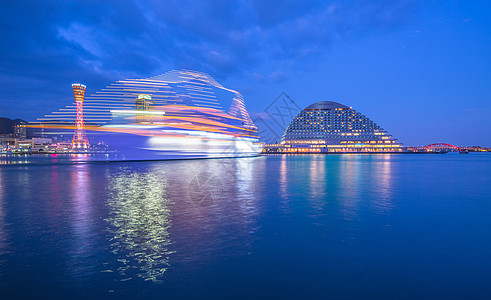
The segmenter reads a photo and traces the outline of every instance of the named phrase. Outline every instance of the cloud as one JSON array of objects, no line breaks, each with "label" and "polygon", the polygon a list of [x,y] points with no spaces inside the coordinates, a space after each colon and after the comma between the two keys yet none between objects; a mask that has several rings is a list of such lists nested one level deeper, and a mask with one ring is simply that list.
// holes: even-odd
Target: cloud
[{"label": "cloud", "polygon": [[334,44],[371,34],[389,31],[406,23],[411,19],[417,0],[327,1],[260,0],[252,1],[238,0],[232,1],[218,0],[204,1],[198,0],[136,1],[6,1],[0,5],[0,18],[3,41],[0,50],[0,79],[11,76],[19,79],[15,84],[7,86],[1,81],[0,101],[7,101],[18,97],[23,82],[38,78],[37,93],[29,94],[22,90],[23,96],[44,97],[49,109],[51,101],[55,106],[55,100],[46,99],[45,90],[65,92],[65,85],[74,80],[84,82],[98,88],[114,80],[129,77],[153,76],[173,68],[188,68],[208,72],[219,79],[239,73],[255,73],[266,64],[274,71],[265,77],[272,81],[284,80],[285,76],[280,70],[285,66],[301,67],[316,61]]},{"label": "cloud", "polygon": [[282,82],[286,80],[286,75],[281,71],[276,71],[272,73],[271,72],[270,79],[274,82]]}]

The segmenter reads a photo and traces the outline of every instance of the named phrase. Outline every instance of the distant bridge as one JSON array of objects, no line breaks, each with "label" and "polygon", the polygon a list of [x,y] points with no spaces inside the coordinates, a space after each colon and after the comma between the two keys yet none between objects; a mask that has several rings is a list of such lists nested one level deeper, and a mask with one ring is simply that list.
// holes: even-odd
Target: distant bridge
[{"label": "distant bridge", "polygon": [[476,150],[472,148],[474,147],[459,147],[451,144],[445,143],[435,143],[419,148],[422,150],[438,152],[464,152]]},{"label": "distant bridge", "polygon": [[470,151],[473,152],[479,151],[483,151],[481,147],[473,146],[475,147],[459,147],[451,144],[445,143],[434,143],[426,146],[418,147],[408,147],[408,151],[413,152],[434,152],[438,153],[455,152],[459,152],[466,153]]},{"label": "distant bridge", "polygon": [[423,147],[423,148],[427,150],[446,151],[460,151],[461,149],[461,148],[451,144],[443,143],[434,143]]}]

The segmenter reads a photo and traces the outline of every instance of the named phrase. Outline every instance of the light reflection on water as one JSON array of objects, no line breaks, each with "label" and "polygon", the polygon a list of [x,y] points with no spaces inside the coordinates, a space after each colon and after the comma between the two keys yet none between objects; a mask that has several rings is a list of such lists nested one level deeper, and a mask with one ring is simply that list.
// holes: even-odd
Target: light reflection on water
[{"label": "light reflection on water", "polygon": [[[260,207],[258,204],[259,200],[259,189],[261,188],[260,179],[254,176],[256,173],[265,173],[265,159],[258,159],[250,159],[236,160],[234,161],[235,165],[235,184],[237,187],[237,196],[238,208],[242,215],[247,217],[243,218],[243,226],[248,233],[252,234],[257,230],[257,226],[255,224],[255,219],[260,213]],[[246,240],[246,241],[251,240],[249,236]]]},{"label": "light reflection on water", "polygon": [[[189,161],[186,165],[178,164],[167,174],[169,185],[169,197],[173,199],[173,223],[186,226],[176,226],[172,228],[173,236],[176,246],[176,259],[186,262],[192,269],[195,262],[211,260],[219,252],[225,249],[235,249],[232,254],[248,253],[254,239],[253,233],[257,231],[256,219],[259,213],[258,203],[260,199],[261,177],[257,176],[264,167],[264,158],[245,158],[243,159],[228,159]],[[185,249],[181,248],[182,245],[186,245]],[[222,253],[223,258],[228,256]]]},{"label": "light reflection on water", "polygon": [[[148,168],[143,169],[135,168],[131,165],[107,172],[106,177],[109,192],[107,201],[108,215],[106,219],[111,251],[116,257],[117,263],[102,271],[119,273],[121,282],[138,278],[159,282],[165,279],[165,273],[172,264],[173,257],[177,256],[180,260],[191,262],[208,255],[212,256],[216,252],[223,248],[236,247],[237,242],[244,252],[251,246],[251,236],[257,229],[253,218],[258,214],[258,190],[261,186],[253,175],[264,164],[264,160],[255,158],[247,159],[228,159],[180,162],[171,162],[167,164],[150,163]],[[224,234],[230,227],[234,227],[237,238],[232,238]],[[173,223],[182,225],[171,234]],[[174,245],[176,239],[179,245]]]},{"label": "light reflection on water", "polygon": [[340,194],[340,201],[343,208],[342,211],[347,220],[351,220],[357,217],[360,199],[360,187],[359,185],[361,169],[363,164],[359,156],[347,155],[343,155],[342,160],[340,160],[340,164],[339,173],[337,177]]},{"label": "light reflection on water", "polygon": [[[206,160],[162,163],[148,163],[146,168],[136,168],[136,164],[108,165],[104,179],[97,183],[107,190],[104,202],[108,210],[105,218],[106,230],[109,235],[110,249],[117,263],[105,262],[102,272],[118,273],[122,281],[138,278],[157,282],[164,279],[164,274],[171,265],[173,255],[189,261],[197,260],[200,255],[210,255],[221,247],[228,247],[236,241],[217,238],[225,228],[234,227],[236,239],[240,239],[240,246],[244,252],[249,252],[254,242],[254,234],[259,229],[256,220],[261,213],[260,200],[264,181],[272,179],[259,176],[268,173],[267,158]],[[289,214],[293,208],[290,202],[293,196],[296,200],[296,204],[310,207],[309,215],[318,219],[331,212],[338,204],[340,212],[346,220],[356,219],[362,202],[367,195],[365,177],[373,178],[372,186],[377,196],[369,195],[375,211],[386,212],[392,208],[391,195],[391,158],[380,156],[370,163],[364,156],[305,156],[293,157],[284,155],[277,158],[278,204],[284,213]],[[70,173],[70,200],[73,206],[71,220],[73,238],[70,245],[67,266],[74,278],[82,279],[84,273],[91,275],[98,268],[88,262],[95,251],[94,237],[97,233],[92,223],[96,217],[93,204],[99,198],[94,195],[92,173],[96,165],[82,164],[71,166],[74,171]],[[63,197],[61,187],[65,179],[60,177],[59,170],[68,166],[52,165],[49,171],[50,206],[55,209]],[[2,197],[3,185],[0,177],[0,250],[5,248],[6,241],[3,218]],[[28,172],[19,172],[17,184],[28,186],[31,179]],[[181,224],[186,223],[185,228],[176,228],[177,235],[171,235],[173,223]],[[19,189],[19,196],[29,198],[30,189]],[[304,194],[303,203],[297,201],[302,198],[298,191],[299,185]],[[187,241],[190,247],[182,247]],[[207,235],[210,239],[199,239]],[[172,247],[176,240],[179,245]],[[185,242],[181,237],[189,237]]]},{"label": "light reflection on water", "polygon": [[370,204],[373,210],[383,213],[389,212],[392,207],[392,168],[390,155],[379,155],[375,156],[361,155],[339,155],[335,156],[325,155],[298,155],[294,157],[287,155],[279,157],[278,179],[279,187],[278,193],[281,197],[279,205],[286,214],[291,210],[290,198],[295,196],[296,188],[304,188],[307,193],[305,198],[312,210],[312,216],[322,216],[338,205],[345,220],[355,220],[358,216],[360,210]]},{"label": "light reflection on water", "polygon": [[393,178],[394,174],[392,163],[391,154],[380,156],[380,160],[373,165],[377,176],[373,181],[373,190],[376,195],[374,198],[374,207],[373,209],[379,213],[389,213],[394,206],[392,196],[393,198]]},{"label": "light reflection on water", "polygon": [[109,214],[106,219],[110,236],[110,245],[112,253],[117,256],[117,263],[111,267],[116,270],[109,269],[104,271],[117,271],[122,277],[121,281],[130,280],[134,276],[147,280],[158,281],[168,268],[170,256],[173,252],[169,248],[171,241],[169,230],[171,226],[171,212],[169,206],[170,201],[166,194],[167,184],[165,171],[157,168],[142,172],[135,172],[128,168],[123,168],[115,173],[107,173],[110,193],[106,203],[109,208]]},{"label": "light reflection on water", "polygon": [[102,153],[86,154],[78,153],[76,154],[0,154],[0,166],[11,165],[47,165],[60,164],[67,165],[65,164],[84,163],[100,161],[112,161],[123,160],[121,155],[113,153]]},{"label": "light reflection on water", "polygon": [[[70,272],[74,283],[81,285],[81,282],[86,281],[88,277],[95,273],[98,266],[90,262],[95,250],[95,244],[93,240],[96,235],[93,222],[96,218],[93,206],[95,201],[93,195],[94,191],[91,186],[90,173],[90,169],[88,165],[74,165],[69,179],[70,185],[70,195],[68,204],[73,215],[70,217],[70,232],[74,238],[70,240],[69,255],[66,263],[68,272]],[[52,197],[51,202],[53,206],[64,200],[64,197],[60,197],[60,186],[63,182],[56,171],[61,167],[55,165],[51,167],[51,190],[50,194]]]},{"label": "light reflection on water", "polygon": [[322,213],[325,207],[332,198],[328,199],[327,198],[329,191],[327,190],[327,186],[329,179],[326,175],[326,155],[321,155],[323,156],[318,156],[311,160],[308,168],[309,184],[309,201],[315,214]]},{"label": "light reflection on water", "polygon": [[[7,239],[8,241],[7,235],[5,221],[4,190],[5,188],[3,182],[3,174],[4,173],[0,172],[0,265],[2,264],[3,260],[3,256],[2,256],[6,250],[7,244]],[[0,269],[0,276],[2,273],[2,269]]]},{"label": "light reflection on water", "polygon": [[[279,283],[273,295],[290,296],[283,282],[293,282],[319,290],[334,282],[329,288],[343,294],[352,283],[377,285],[379,281],[387,282],[401,274],[391,266],[401,262],[400,271],[412,278],[411,284],[390,282],[407,291],[419,278],[415,268],[422,274],[438,275],[438,261],[445,254],[445,264],[453,260],[460,261],[452,266],[455,271],[484,271],[491,263],[484,254],[491,246],[485,240],[487,232],[479,231],[491,225],[488,217],[491,207],[483,198],[491,199],[490,191],[485,184],[489,179],[489,158],[472,156],[316,155],[280,155],[256,158],[183,161],[61,165],[7,166],[0,167],[0,297],[5,290],[10,299],[23,286],[36,286],[31,290],[49,293],[61,286],[71,292],[84,292],[88,295],[107,295],[109,289],[119,296],[136,296],[135,291],[149,289],[150,298],[162,295],[190,298],[213,296],[213,288],[234,290],[237,286],[248,296],[249,287],[271,281]],[[460,239],[482,252],[473,252],[479,260],[465,255],[465,245]],[[424,177],[425,172],[443,168],[450,180],[438,174]],[[460,238],[457,246],[449,233]],[[372,271],[380,268],[386,275]],[[474,283],[484,277],[474,276]],[[451,247],[455,254],[444,252]],[[468,172],[456,172],[458,167]],[[421,257],[412,259],[415,253]]]}]

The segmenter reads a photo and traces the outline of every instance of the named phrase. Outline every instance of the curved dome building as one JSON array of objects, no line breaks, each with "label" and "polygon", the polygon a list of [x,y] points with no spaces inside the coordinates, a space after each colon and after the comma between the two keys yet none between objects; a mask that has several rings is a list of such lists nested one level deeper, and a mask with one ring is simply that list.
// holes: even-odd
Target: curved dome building
[{"label": "curved dome building", "polygon": [[348,106],[332,101],[321,101],[313,104],[304,109],[294,118],[286,129],[282,137],[281,144],[276,147],[267,149],[275,152],[391,152],[402,152],[402,145],[385,130],[367,117]]}]

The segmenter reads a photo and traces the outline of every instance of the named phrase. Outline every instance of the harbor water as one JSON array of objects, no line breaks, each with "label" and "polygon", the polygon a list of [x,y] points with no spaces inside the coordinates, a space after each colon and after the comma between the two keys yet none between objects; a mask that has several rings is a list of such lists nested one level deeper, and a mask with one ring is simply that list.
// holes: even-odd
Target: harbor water
[{"label": "harbor water", "polygon": [[491,154],[472,153],[464,155],[449,153],[444,155],[275,155],[250,158],[166,161],[77,163],[77,159],[63,159],[59,157],[0,157],[0,299],[115,298],[285,299],[490,299],[491,292]]}]

